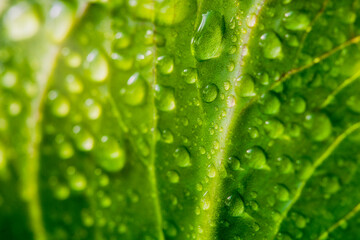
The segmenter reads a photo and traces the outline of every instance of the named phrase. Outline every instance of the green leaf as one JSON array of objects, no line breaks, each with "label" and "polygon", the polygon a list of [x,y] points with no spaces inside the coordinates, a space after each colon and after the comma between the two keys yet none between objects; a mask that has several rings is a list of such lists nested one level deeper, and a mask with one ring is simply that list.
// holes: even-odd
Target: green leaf
[{"label": "green leaf", "polygon": [[212,0],[127,0],[99,1],[75,0],[29,1],[3,0],[0,4],[0,213],[1,236],[5,239],[137,239],[154,240],[171,239],[226,240],[253,239],[358,239],[360,235],[359,225],[360,195],[359,187],[360,101],[360,23],[357,14],[360,9],[359,0],[318,0],[308,1],[286,0],[240,0],[234,1]]}]

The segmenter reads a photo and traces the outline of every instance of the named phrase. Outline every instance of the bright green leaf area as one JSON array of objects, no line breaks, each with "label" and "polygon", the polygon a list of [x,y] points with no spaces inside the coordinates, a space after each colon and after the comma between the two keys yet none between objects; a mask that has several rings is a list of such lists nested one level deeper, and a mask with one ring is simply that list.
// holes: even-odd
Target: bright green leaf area
[{"label": "bright green leaf area", "polygon": [[63,240],[69,239],[124,240],[272,240],[308,239],[356,240],[360,238],[360,74],[360,0],[0,0],[0,239]]}]

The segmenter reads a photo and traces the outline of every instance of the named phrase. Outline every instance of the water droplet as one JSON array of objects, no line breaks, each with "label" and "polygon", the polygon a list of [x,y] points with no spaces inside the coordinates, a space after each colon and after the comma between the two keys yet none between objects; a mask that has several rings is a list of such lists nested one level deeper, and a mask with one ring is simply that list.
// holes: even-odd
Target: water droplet
[{"label": "water droplet", "polygon": [[356,113],[360,113],[360,95],[354,95],[350,97],[346,102],[347,107],[352,111]]},{"label": "water droplet", "polygon": [[9,9],[5,14],[3,19],[4,27],[7,35],[11,40],[15,41],[19,41],[28,39],[34,36],[38,31],[40,27],[40,22],[39,17],[35,9],[30,3],[23,1],[16,4]]},{"label": "water droplet", "polygon": [[14,87],[16,85],[18,77],[16,72],[10,70],[5,72],[2,77],[2,85],[4,88],[8,88],[10,89]]},{"label": "water droplet", "polygon": [[170,238],[173,238],[177,236],[177,229],[174,224],[168,221],[164,221],[163,226],[163,230],[166,236]]},{"label": "water droplet", "polygon": [[157,68],[159,71],[161,73],[165,75],[172,73],[172,72],[174,68],[174,61],[172,57],[168,56],[161,56],[157,58],[157,63],[156,61],[157,67]]},{"label": "water droplet", "polygon": [[50,37],[54,42],[58,43],[64,40],[72,26],[74,22],[74,12],[71,6],[65,2],[61,1],[58,1],[54,2],[49,12],[48,18],[46,23],[47,31]]},{"label": "water droplet", "polygon": [[276,139],[282,136],[282,135],[284,131],[284,125],[279,120],[275,119],[271,119],[266,121],[264,126],[265,130],[270,138]]},{"label": "water droplet", "polygon": [[274,187],[274,191],[276,194],[276,198],[280,201],[284,202],[289,200],[290,198],[290,193],[288,189],[288,188],[281,184],[279,184]]},{"label": "water droplet", "polygon": [[177,24],[183,21],[188,15],[192,8],[191,7],[195,7],[190,0],[169,0],[167,1],[157,1],[156,6],[156,10],[155,17],[156,21],[158,24],[170,26],[171,25]]},{"label": "water droplet", "polygon": [[285,28],[289,30],[295,31],[299,31],[306,30],[306,29],[310,24],[310,20],[307,15],[303,13],[290,11],[290,12],[285,13],[283,20]]},{"label": "water droplet", "polygon": [[54,197],[59,200],[64,200],[68,198],[70,194],[70,191],[68,187],[62,184],[60,184],[56,186],[54,190]]},{"label": "water droplet", "polygon": [[214,101],[217,97],[218,93],[218,87],[214,84],[209,84],[203,88],[202,91],[202,98],[205,102],[210,103]]},{"label": "water droplet", "polygon": [[198,61],[207,60],[218,57],[221,53],[222,49],[222,42],[224,27],[224,22],[223,18],[219,12],[215,11],[210,11],[202,15],[202,19],[200,24],[194,36],[191,41],[191,47],[192,53]]},{"label": "water droplet", "polygon": [[239,91],[239,95],[242,97],[250,97],[255,95],[254,88],[254,82],[251,76],[247,75],[244,75],[237,79],[236,78],[235,86],[238,87]]},{"label": "water droplet", "polygon": [[241,197],[238,193],[234,193],[236,194],[231,195],[226,199],[225,203],[229,208],[229,212],[230,216],[235,217],[239,217],[243,215],[245,207],[244,208],[244,203]]},{"label": "water droplet", "polygon": [[259,137],[259,132],[258,128],[254,127],[250,127],[248,130],[249,134],[252,139],[254,139],[258,137]]},{"label": "water droplet", "polygon": [[68,115],[70,111],[70,104],[69,100],[65,97],[61,95],[58,95],[58,93],[54,91],[50,91],[49,93],[49,97],[52,95],[56,95],[56,97],[52,99],[51,100],[51,111],[55,116],[60,117],[64,117]]},{"label": "water droplet", "polygon": [[122,169],[125,165],[126,161],[126,157],[125,150],[120,146],[119,142],[114,139],[113,137],[107,136],[102,136],[98,146],[98,150],[96,152],[96,157],[97,155],[96,161],[101,167],[107,171],[112,172],[116,172]]},{"label": "water droplet", "polygon": [[252,15],[248,15],[246,19],[246,23],[249,28],[251,28],[255,26],[257,18],[257,15],[255,14],[250,14]]},{"label": "water droplet", "polygon": [[267,161],[266,156],[264,150],[261,148],[256,146],[247,150],[244,157],[248,159],[248,165],[253,168],[258,169],[266,169],[270,168],[267,166],[266,159]]},{"label": "water droplet", "polygon": [[77,147],[81,150],[84,151],[90,151],[92,150],[94,146],[94,142],[95,142],[93,137],[89,132],[78,125],[77,125],[73,127],[73,129],[74,139]]},{"label": "water droplet", "polygon": [[132,106],[136,106],[142,104],[144,101],[146,93],[146,85],[145,80],[138,74],[140,73],[134,73],[128,80],[125,87],[120,90],[120,93],[125,103]]},{"label": "water droplet", "polygon": [[280,58],[282,55],[282,43],[274,32],[270,32],[263,34],[260,38],[260,46],[264,47],[263,48],[264,57],[269,59],[273,59]]},{"label": "water droplet", "polygon": [[208,192],[205,192],[201,200],[202,205],[202,209],[205,210],[209,210],[211,206],[211,202],[210,195]]},{"label": "water droplet", "polygon": [[170,144],[173,143],[174,138],[173,134],[170,130],[166,129],[164,129],[161,133],[162,140],[166,143]]},{"label": "water droplet", "polygon": [[192,84],[196,82],[198,78],[198,76],[197,69],[193,68],[188,68],[183,70],[182,75],[184,79],[185,82],[189,84]]},{"label": "water droplet", "polygon": [[128,56],[121,55],[117,53],[112,53],[111,56],[111,58],[115,64],[115,66],[119,69],[123,71],[127,71],[131,69],[132,68],[134,63],[134,59],[132,57]]},{"label": "water droplet", "polygon": [[155,87],[155,91],[156,105],[158,109],[165,112],[174,110],[176,106],[175,102],[174,89],[170,87],[165,87],[160,85],[156,85]]},{"label": "water droplet", "polygon": [[328,194],[332,194],[340,190],[341,186],[340,187],[340,182],[338,177],[333,175],[328,175],[330,176],[325,176],[321,181],[321,185],[324,192]]},{"label": "water droplet", "polygon": [[66,87],[69,92],[72,93],[78,94],[82,92],[83,90],[83,84],[80,79],[79,79],[73,75],[69,74],[71,75],[67,75],[65,80],[66,84]]},{"label": "water droplet", "polygon": [[306,104],[305,100],[301,97],[300,96],[296,96],[290,99],[290,110],[294,112],[295,113],[300,114],[304,112],[305,112],[306,108]]},{"label": "water droplet", "polygon": [[226,99],[227,107],[231,108],[235,106],[236,102],[236,100],[234,96],[232,95],[228,96]]},{"label": "water droplet", "polygon": [[191,166],[191,160],[189,151],[184,147],[180,147],[176,149],[174,153],[175,160],[178,166],[182,167],[186,167]]},{"label": "water droplet", "polygon": [[277,96],[273,93],[270,92],[261,96],[260,103],[262,103],[261,110],[262,108],[263,113],[270,115],[273,115],[278,113],[280,109],[281,103]]},{"label": "water droplet", "polygon": [[109,68],[108,63],[104,55],[96,49],[95,49],[89,53],[84,64],[84,70],[85,68],[87,74],[90,79],[96,82],[104,82],[107,77],[109,73]]},{"label": "water droplet", "polygon": [[286,156],[281,156],[283,157],[278,157],[276,162],[277,168],[278,166],[279,172],[280,172],[284,174],[291,173],[294,171],[293,166],[293,164],[290,158]]},{"label": "water droplet", "polygon": [[332,125],[330,120],[326,114],[322,113],[313,113],[306,115],[304,125],[308,130],[308,134],[312,137],[313,140],[318,141],[323,141],[325,140],[331,135],[332,131]]},{"label": "water droplet", "polygon": [[72,190],[77,191],[81,191],[85,189],[87,185],[87,181],[84,175],[80,173],[75,172],[75,173],[70,176],[69,179],[70,186]]},{"label": "water droplet", "polygon": [[130,44],[131,43],[131,39],[130,35],[124,32],[117,32],[115,35],[114,45],[114,49],[119,50],[119,49],[123,49],[127,48]]},{"label": "water droplet", "polygon": [[212,164],[210,164],[207,169],[207,174],[209,178],[214,178],[216,175],[216,169],[214,165]]},{"label": "water droplet", "polygon": [[95,120],[99,118],[101,116],[102,112],[102,108],[100,104],[93,99],[91,98],[89,98],[85,100],[85,110],[87,118],[91,120]]},{"label": "water droplet", "polygon": [[61,159],[67,159],[71,158],[74,154],[74,150],[72,144],[66,141],[65,141],[58,144],[58,153]]},{"label": "water droplet", "polygon": [[172,170],[170,172],[169,170],[166,174],[168,179],[171,183],[178,183],[180,178],[178,173],[176,171]]}]

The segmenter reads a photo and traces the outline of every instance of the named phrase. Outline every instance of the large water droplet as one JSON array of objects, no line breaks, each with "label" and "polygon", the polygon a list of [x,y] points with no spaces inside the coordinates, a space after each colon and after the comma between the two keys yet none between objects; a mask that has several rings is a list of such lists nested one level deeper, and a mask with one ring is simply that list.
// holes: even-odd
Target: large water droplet
[{"label": "large water droplet", "polygon": [[260,46],[264,47],[263,48],[264,57],[269,59],[273,59],[280,58],[282,55],[282,43],[274,32],[270,32],[263,34],[260,38]]},{"label": "large water droplet", "polygon": [[285,202],[283,201],[288,201],[290,198],[290,193],[288,189],[288,188],[281,184],[279,184],[274,187],[274,191],[276,194],[277,199],[280,201]]},{"label": "large water droplet", "polygon": [[244,75],[237,79],[236,78],[235,86],[238,87],[239,91],[239,95],[242,97],[250,97],[255,95],[254,88],[254,82],[251,76],[247,75]]},{"label": "large water droplet", "polygon": [[167,177],[171,183],[178,183],[180,178],[178,173],[176,172],[177,171],[171,170],[166,173]]},{"label": "large water droplet", "polygon": [[161,0],[157,0],[156,11],[155,18],[157,23],[163,25],[173,25],[179,23],[185,19],[189,13],[192,8],[190,7],[192,6],[196,7],[190,3],[192,2],[188,0],[169,0],[165,1]]},{"label": "large water droplet", "polygon": [[80,173],[76,172],[69,176],[69,181],[71,189],[75,191],[81,191],[85,189],[87,185],[87,181],[84,175]]},{"label": "large water droplet", "polygon": [[209,103],[214,101],[217,97],[218,93],[218,87],[214,84],[209,84],[203,88],[202,91],[202,98],[205,102]]},{"label": "large water droplet", "polygon": [[283,19],[285,28],[289,30],[298,31],[306,30],[306,28],[310,25],[310,21],[309,17],[305,14],[304,13],[296,12],[291,11],[286,13]]},{"label": "large water droplet", "polygon": [[7,35],[11,40],[15,41],[19,41],[31,38],[37,33],[40,27],[40,22],[39,17],[33,6],[28,3],[24,1],[17,4],[11,7],[5,14],[3,20],[5,30]]},{"label": "large water droplet", "polygon": [[174,61],[172,57],[168,56],[161,56],[157,58],[157,68],[159,71],[161,73],[165,75],[172,73],[172,72],[174,68]]},{"label": "large water droplet", "polygon": [[273,93],[270,92],[261,96],[260,103],[262,103],[261,110],[262,108],[263,113],[271,115],[277,114],[278,113],[280,109],[281,103],[277,96]]},{"label": "large water droplet", "polygon": [[170,87],[165,87],[160,85],[156,85],[155,88],[155,94],[156,102],[155,102],[158,109],[165,112],[174,110],[176,106],[175,102],[174,89]]},{"label": "large water droplet", "polygon": [[304,125],[308,130],[308,134],[316,141],[323,141],[325,140],[331,135],[332,131],[332,125],[330,120],[326,114],[322,113],[313,113],[306,115]]},{"label": "large water droplet", "polygon": [[104,82],[107,77],[109,73],[109,68],[108,63],[104,55],[96,49],[95,49],[89,53],[84,63],[84,67],[89,78],[94,81],[97,82]]},{"label": "large water droplet", "polygon": [[99,165],[104,169],[107,171],[112,172],[116,172],[120,170],[124,167],[126,160],[126,156],[125,151],[113,137],[107,136],[102,136],[98,148],[100,148],[96,152],[97,157],[96,160]]},{"label": "large water droplet", "polygon": [[95,142],[93,137],[89,132],[78,125],[77,125],[73,127],[73,129],[74,139],[77,147],[81,150],[84,151],[90,151],[92,150],[94,146],[94,142]]},{"label": "large water droplet", "polygon": [[178,166],[182,167],[186,167],[191,166],[191,160],[189,152],[185,147],[180,147],[176,149],[174,153],[175,161],[176,162]]},{"label": "large water droplet", "polygon": [[222,50],[222,42],[224,27],[224,23],[223,16],[219,12],[215,11],[210,11],[202,15],[202,19],[200,24],[194,36],[191,41],[191,47],[192,53],[195,58],[200,61],[209,59],[216,58],[221,54]]},{"label": "large water droplet", "polygon": [[266,161],[267,159],[264,150],[261,148],[256,146],[247,150],[244,157],[248,159],[248,165],[253,168],[258,169],[266,169],[270,168],[267,165]]},{"label": "large water droplet", "polygon": [[265,130],[269,136],[271,138],[276,139],[282,136],[283,133],[285,128],[284,127],[283,123],[276,119],[271,119],[266,121],[264,126]]},{"label": "large water droplet", "polygon": [[136,73],[130,77],[127,82],[125,87],[120,90],[120,94],[121,94],[125,103],[129,105],[134,106],[140,105],[144,101],[146,93],[146,85],[145,80],[138,74],[140,73]]},{"label": "large water droplet", "polygon": [[245,207],[244,208],[244,203],[241,197],[238,193],[234,193],[236,194],[231,195],[226,199],[225,203],[229,208],[229,212],[230,216],[235,217],[239,217],[243,215]]},{"label": "large water droplet", "polygon": [[57,1],[55,2],[54,2],[49,12],[49,13],[46,25],[48,34],[53,41],[58,43],[64,40],[72,26],[74,21],[74,12],[72,7],[68,4],[62,1]]}]

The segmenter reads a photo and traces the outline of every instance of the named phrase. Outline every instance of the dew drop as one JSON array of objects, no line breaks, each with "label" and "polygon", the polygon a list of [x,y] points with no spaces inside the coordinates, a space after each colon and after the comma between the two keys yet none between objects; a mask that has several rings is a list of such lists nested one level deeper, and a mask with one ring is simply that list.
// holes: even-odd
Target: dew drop
[{"label": "dew drop", "polygon": [[89,132],[78,125],[77,125],[73,127],[73,129],[74,139],[77,147],[81,150],[84,151],[90,151],[92,150],[94,146],[94,142],[95,142],[93,137]]},{"label": "dew drop", "polygon": [[243,215],[245,207],[244,208],[244,203],[241,197],[238,193],[234,193],[236,194],[231,195],[226,199],[225,203],[229,208],[229,212],[230,216],[235,217],[240,217]]},{"label": "dew drop", "polygon": [[189,151],[184,147],[180,147],[176,149],[174,153],[175,161],[176,162],[178,166],[182,167],[186,167],[191,166],[191,160]]},{"label": "dew drop", "polygon": [[290,11],[290,12],[285,13],[283,20],[285,28],[289,30],[295,31],[299,31],[306,30],[306,29],[310,24],[310,20],[307,15],[303,13]]},{"label": "dew drop", "polygon": [[266,159],[267,161],[266,156],[264,150],[261,148],[256,146],[247,150],[244,157],[248,159],[248,165],[253,168],[258,169],[266,169],[270,168],[267,166]]},{"label": "dew drop", "polygon": [[102,136],[98,146],[98,150],[96,152],[96,162],[105,170],[109,172],[115,172],[119,171],[124,168],[126,161],[126,154],[124,149],[120,146],[119,142],[114,139],[113,137],[107,136]]},{"label": "dew drop", "polygon": [[331,135],[332,131],[332,125],[330,120],[326,114],[322,113],[312,113],[306,115],[304,125],[308,130],[308,134],[310,135],[312,139],[319,142],[325,140]]},{"label": "dew drop", "polygon": [[217,86],[214,84],[209,84],[203,88],[202,91],[202,98],[205,102],[210,103],[214,101],[217,98],[218,92],[219,91]]},{"label": "dew drop", "polygon": [[180,178],[178,173],[176,171],[172,170],[170,172],[169,170],[166,174],[168,179],[171,183],[178,183]]},{"label": "dew drop", "polygon": [[46,25],[48,34],[53,41],[57,43],[58,43],[64,40],[72,26],[74,22],[74,12],[71,6],[68,4],[62,1],[58,1],[54,2],[49,12],[47,21]]},{"label": "dew drop", "polygon": [[242,97],[250,97],[255,95],[254,88],[254,82],[251,76],[247,75],[244,75],[237,79],[236,78],[235,86],[238,87],[239,91],[239,95]]},{"label": "dew drop", "polygon": [[161,74],[167,75],[171,73],[173,73],[172,72],[174,68],[174,61],[172,57],[168,56],[161,56],[157,58],[157,63],[156,61],[157,67],[157,68]]},{"label": "dew drop", "polygon": [[193,68],[186,68],[188,69],[184,69],[182,73],[183,78],[186,83],[191,84],[195,83],[197,81],[198,77],[197,69]]},{"label": "dew drop", "polygon": [[282,43],[274,32],[270,32],[263,34],[260,38],[260,46],[262,46],[264,55],[265,58],[272,59],[280,58],[282,55]]},{"label": "dew drop", "polygon": [[70,176],[69,179],[70,186],[72,190],[77,191],[81,191],[85,189],[87,185],[87,181],[84,175],[80,173],[75,172],[75,173]]},{"label": "dew drop", "polygon": [[175,102],[174,89],[171,87],[165,87],[160,85],[156,85],[155,88],[155,101],[156,105],[159,110],[162,111],[166,112],[174,110],[176,106]]},{"label": "dew drop", "polygon": [[130,44],[131,43],[131,39],[130,35],[124,32],[117,32],[115,35],[114,45],[114,49],[119,50],[119,49],[123,49],[127,48]]},{"label": "dew drop", "polygon": [[210,11],[202,15],[202,19],[200,24],[194,36],[191,41],[191,50],[194,57],[199,61],[207,60],[211,59],[216,58],[221,55],[222,47],[222,42],[224,27],[224,22],[223,18],[219,12],[215,11]]},{"label": "dew drop", "polygon": [[305,112],[306,108],[306,104],[305,100],[301,97],[300,96],[296,96],[290,99],[290,110],[295,113],[300,114],[304,112]]},{"label": "dew drop", "polygon": [[274,191],[276,194],[276,198],[280,201],[284,202],[289,200],[290,198],[290,193],[288,189],[288,188],[281,184],[279,184],[274,187]]},{"label": "dew drop", "polygon": [[281,137],[284,132],[284,125],[279,120],[275,119],[271,119],[266,121],[264,126],[265,130],[270,138],[276,139],[280,137]]},{"label": "dew drop", "polygon": [[146,85],[145,80],[138,74],[140,73],[134,73],[128,80],[124,88],[123,87],[120,91],[121,96],[125,103],[131,106],[135,106],[139,105],[143,103],[146,96]]},{"label": "dew drop", "polygon": [[99,118],[101,116],[102,112],[102,108],[100,104],[93,99],[91,98],[89,98],[85,100],[85,110],[87,118],[91,120],[95,120]]},{"label": "dew drop", "polygon": [[273,93],[270,92],[261,96],[260,103],[262,103],[261,110],[262,108],[263,113],[270,115],[273,115],[278,113],[280,109],[281,103],[277,96]]},{"label": "dew drop", "polygon": [[11,40],[15,41],[19,41],[28,39],[34,36],[38,31],[40,27],[40,22],[39,17],[33,6],[30,5],[30,3],[24,1],[16,4],[11,7],[5,14],[3,19],[4,27],[7,35]]},{"label": "dew drop", "polygon": [[109,68],[108,63],[104,55],[96,49],[95,49],[89,53],[84,64],[84,68],[88,76],[92,81],[97,82],[103,82],[108,76],[109,72]]},{"label": "dew drop", "polygon": [[83,91],[83,84],[80,79],[79,79],[73,75],[69,74],[71,75],[67,75],[65,79],[66,89],[71,93],[79,94],[80,93]]},{"label": "dew drop", "polygon": [[360,95],[354,95],[350,97],[346,102],[347,107],[352,111],[356,113],[360,113]]}]

